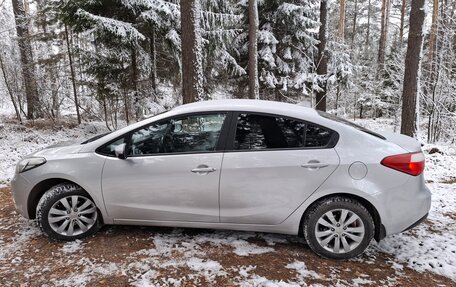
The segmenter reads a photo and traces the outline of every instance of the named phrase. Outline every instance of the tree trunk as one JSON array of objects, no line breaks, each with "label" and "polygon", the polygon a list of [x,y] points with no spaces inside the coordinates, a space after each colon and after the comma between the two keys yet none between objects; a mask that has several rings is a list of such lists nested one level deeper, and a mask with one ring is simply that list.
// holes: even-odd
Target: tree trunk
[{"label": "tree trunk", "polygon": [[366,40],[366,51],[368,50],[370,42],[370,29],[371,11],[371,0],[368,0],[368,16],[367,23]]},{"label": "tree trunk", "polygon": [[405,18],[406,4],[406,0],[402,0],[401,10],[400,23],[400,27],[399,36],[400,46],[402,47],[404,32],[404,24]]},{"label": "tree trunk", "polygon": [[75,104],[78,123],[79,124],[81,124],[81,117],[79,107],[77,92],[76,82],[75,77],[75,73],[73,63],[73,58],[68,32],[68,28],[66,24],[64,24],[65,36],[66,43],[67,47],[69,61],[70,67],[71,78],[73,89],[74,102]]},{"label": "tree trunk", "polygon": [[249,58],[248,62],[249,84],[249,99],[259,99],[259,90],[258,69],[257,34],[259,25],[257,0],[249,0],[249,43],[248,48]]},{"label": "tree trunk", "polygon": [[200,4],[200,0],[180,0],[181,18],[182,44],[182,86],[183,102],[184,104],[203,99],[203,85],[202,48],[202,43],[200,27],[200,12],[201,8]]},{"label": "tree trunk", "polygon": [[155,31],[153,30],[150,37],[150,54],[151,68],[150,79],[154,93],[156,92],[157,84],[157,76],[156,57],[156,38]]},{"label": "tree trunk", "polygon": [[[327,17],[327,0],[322,0],[320,3],[320,19],[319,36],[318,53],[317,62],[316,60],[317,74],[319,75],[323,75],[326,77],[327,71],[327,64],[326,41]],[[323,84],[322,91],[317,92],[316,97],[316,110],[326,111],[326,90],[327,82],[326,84],[326,78]]]},{"label": "tree trunk", "polygon": [[338,26],[338,37],[341,39],[339,40],[344,40],[345,26],[345,0],[340,0],[340,10]]},{"label": "tree trunk", "polygon": [[52,64],[48,71],[47,75],[50,77],[51,83],[51,89],[52,107],[51,111],[52,117],[52,119],[58,121],[60,117],[60,113],[59,109],[60,107],[60,103],[58,95],[58,84],[57,80],[58,80],[57,68],[55,64]]},{"label": "tree trunk", "polygon": [[21,60],[23,84],[24,83],[27,102],[27,119],[33,119],[42,117],[42,113],[38,93],[37,84],[34,71],[32,51],[28,24],[23,0],[12,0],[13,10],[15,16],[17,36],[18,38],[18,44],[20,51],[20,56]]},{"label": "tree trunk", "polygon": [[358,0],[355,0],[354,7],[354,15],[353,19],[352,36],[352,47],[353,47],[355,40],[356,31],[357,17],[358,14],[357,9]]},{"label": "tree trunk", "polygon": [[411,4],[410,21],[410,26],[407,51],[405,62],[405,71],[402,98],[402,112],[401,133],[410,136],[414,136],[416,133],[416,119],[419,114],[419,111],[417,111],[419,78],[419,73],[421,58],[421,53],[423,41],[423,36],[422,32],[425,16],[424,6],[425,0],[412,0]]},{"label": "tree trunk", "polygon": [[434,64],[434,59],[436,51],[436,44],[437,34],[438,28],[439,0],[433,0],[432,21],[430,34],[429,45],[428,55],[427,60],[428,68],[430,75],[430,85],[432,85],[435,77],[434,76],[435,65]]},{"label": "tree trunk", "polygon": [[379,42],[378,59],[378,71],[377,76],[379,76],[382,71],[383,71],[385,58],[385,53],[386,45],[388,30],[389,14],[389,10],[390,0],[382,0],[381,21],[381,30]]},{"label": "tree trunk", "polygon": [[134,105],[134,109],[136,120],[138,120],[143,116],[143,112],[140,101],[139,97],[138,86],[138,77],[137,56],[137,52],[136,47],[132,47],[131,50],[131,71],[132,87],[134,96],[133,97]]},{"label": "tree trunk", "polygon": [[15,110],[16,116],[20,123],[22,123],[22,120],[18,106],[14,97],[14,94],[10,85],[7,78],[6,70],[1,53],[0,54],[0,69],[2,70],[2,74],[4,78],[5,84],[6,87],[11,99],[13,106]]}]

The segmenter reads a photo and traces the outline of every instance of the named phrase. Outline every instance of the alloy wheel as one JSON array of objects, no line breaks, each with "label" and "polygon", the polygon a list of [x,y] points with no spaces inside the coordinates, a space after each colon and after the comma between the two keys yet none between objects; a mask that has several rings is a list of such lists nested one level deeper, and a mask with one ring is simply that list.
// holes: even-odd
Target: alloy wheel
[{"label": "alloy wheel", "polygon": [[363,240],[366,232],[364,224],[360,217],[352,211],[347,209],[333,209],[323,214],[318,220],[315,226],[315,236],[321,247],[333,253],[347,253],[353,250],[359,246]]},{"label": "alloy wheel", "polygon": [[73,195],[64,197],[54,203],[50,209],[48,215],[48,221],[51,228],[60,235],[69,236],[74,236],[82,234],[90,230],[97,221],[98,212],[96,206],[91,200],[84,196],[76,195]]}]

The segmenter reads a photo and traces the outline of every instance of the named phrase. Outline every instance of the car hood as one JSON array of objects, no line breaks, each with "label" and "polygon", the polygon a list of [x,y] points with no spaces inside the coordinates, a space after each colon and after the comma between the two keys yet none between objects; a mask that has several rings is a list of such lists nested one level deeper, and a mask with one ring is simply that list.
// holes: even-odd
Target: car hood
[{"label": "car hood", "polygon": [[81,150],[83,146],[80,143],[80,141],[73,140],[71,141],[67,141],[48,146],[41,150],[37,151],[30,155],[31,156],[49,156],[59,154],[68,154],[77,153]]},{"label": "car hood", "polygon": [[415,139],[411,137],[397,133],[389,132],[376,132],[378,133],[386,138],[388,141],[396,144],[409,152],[417,152],[421,151],[421,143]]}]

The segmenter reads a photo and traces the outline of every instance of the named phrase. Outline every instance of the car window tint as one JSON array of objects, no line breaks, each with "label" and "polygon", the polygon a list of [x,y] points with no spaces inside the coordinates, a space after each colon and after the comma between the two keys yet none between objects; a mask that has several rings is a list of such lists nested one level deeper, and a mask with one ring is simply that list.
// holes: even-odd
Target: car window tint
[{"label": "car window tint", "polygon": [[172,119],[152,124],[133,133],[129,150],[129,155],[146,155],[164,153],[199,152],[215,151],[226,114],[211,114],[209,115],[197,115],[180,118]]},{"label": "car window tint", "polygon": [[111,156],[115,156],[115,148],[119,145],[126,142],[125,139],[125,137],[123,137],[102,147],[97,151],[102,154]]},{"label": "car window tint", "polygon": [[298,121],[284,118],[250,114],[240,114],[238,117],[235,140],[234,149],[241,150],[273,149],[278,148],[290,148],[303,147],[304,143],[303,139],[305,123]]},{"label": "car window tint", "polygon": [[328,145],[330,141],[332,136],[332,132],[327,129],[324,128],[313,124],[308,124],[306,129],[305,146],[308,147],[324,147]]}]

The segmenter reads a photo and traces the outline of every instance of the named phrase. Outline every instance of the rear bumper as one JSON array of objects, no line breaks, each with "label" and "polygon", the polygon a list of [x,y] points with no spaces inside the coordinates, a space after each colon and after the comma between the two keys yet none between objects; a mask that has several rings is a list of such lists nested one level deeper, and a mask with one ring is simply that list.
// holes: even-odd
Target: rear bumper
[{"label": "rear bumper", "polygon": [[426,215],[421,218],[417,221],[402,231],[406,231],[411,229],[415,227],[423,222],[427,219],[428,215],[428,213],[426,213]]},{"label": "rear bumper", "polygon": [[405,188],[387,191],[388,193],[385,197],[386,199],[383,203],[385,213],[382,217],[382,223],[385,227],[385,235],[389,235],[399,233],[412,228],[424,221],[427,217],[431,206],[431,192],[424,183],[423,178],[413,178],[412,180],[408,181]]}]

